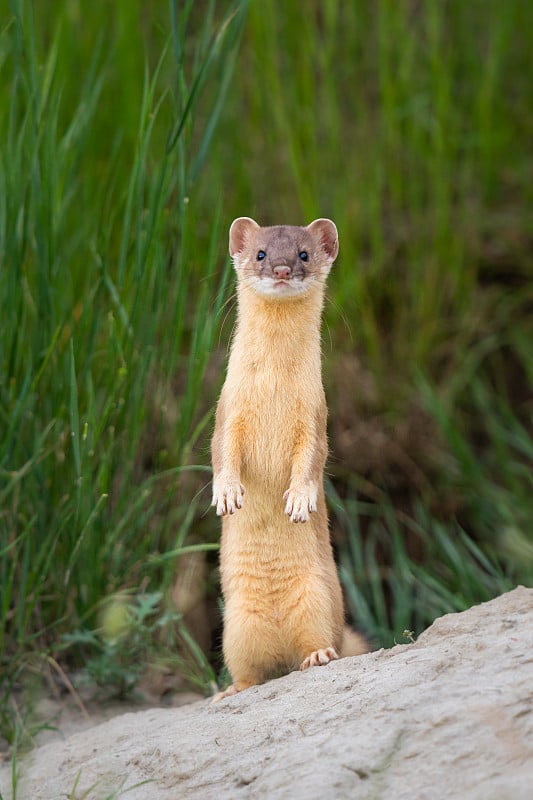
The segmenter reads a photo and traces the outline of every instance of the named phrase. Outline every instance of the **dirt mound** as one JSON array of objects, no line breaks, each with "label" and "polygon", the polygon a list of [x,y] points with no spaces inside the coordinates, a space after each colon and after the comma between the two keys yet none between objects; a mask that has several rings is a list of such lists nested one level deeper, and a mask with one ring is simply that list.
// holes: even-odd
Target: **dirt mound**
[{"label": "dirt mound", "polygon": [[[37,749],[21,765],[17,800],[49,800],[62,797],[96,799],[125,796],[130,800],[144,800],[266,798],[397,799],[529,800],[533,783],[533,590],[521,587],[490,602],[437,620],[413,645],[403,645],[287,676],[213,705],[206,700],[181,709],[159,709],[123,715],[92,729]],[[0,774],[0,789],[5,800],[10,797],[10,770],[5,766]]]}]

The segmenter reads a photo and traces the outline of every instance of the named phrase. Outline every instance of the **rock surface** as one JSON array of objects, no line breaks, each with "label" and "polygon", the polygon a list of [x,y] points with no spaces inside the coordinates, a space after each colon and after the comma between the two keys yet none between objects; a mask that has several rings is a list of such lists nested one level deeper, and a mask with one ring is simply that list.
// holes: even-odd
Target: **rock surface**
[{"label": "rock surface", "polygon": [[[16,800],[48,800],[71,797],[92,800],[124,796],[131,800],[277,798],[420,800],[529,800],[533,795],[533,590],[520,587],[488,603],[438,619],[414,644],[403,645],[286,676],[215,704],[205,700],[181,709],[156,709],[121,716],[59,742],[40,747],[18,765],[21,771]],[[10,770],[5,766],[0,774],[0,791],[4,799],[11,798]]]}]

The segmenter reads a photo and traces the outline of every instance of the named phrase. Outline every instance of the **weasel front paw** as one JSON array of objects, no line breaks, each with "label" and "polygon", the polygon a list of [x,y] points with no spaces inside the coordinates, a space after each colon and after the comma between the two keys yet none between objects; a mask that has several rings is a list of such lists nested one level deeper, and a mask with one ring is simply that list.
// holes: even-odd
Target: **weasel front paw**
[{"label": "weasel front paw", "polygon": [[312,666],[320,666],[328,664],[330,661],[338,659],[340,657],[332,646],[324,649],[320,649],[312,652],[300,665],[300,670],[305,670]]},{"label": "weasel front paw", "polygon": [[317,511],[317,505],[318,493],[316,488],[310,484],[300,490],[293,490],[289,488],[284,494],[283,498],[286,502],[285,513],[290,516],[291,522],[307,522],[309,519],[309,514]]},{"label": "weasel front paw", "polygon": [[211,505],[216,507],[216,512],[218,516],[223,516],[227,514],[234,514],[236,510],[242,508],[243,502],[243,494],[246,492],[244,486],[237,480],[224,481],[222,480],[216,480],[213,486],[213,497]]}]

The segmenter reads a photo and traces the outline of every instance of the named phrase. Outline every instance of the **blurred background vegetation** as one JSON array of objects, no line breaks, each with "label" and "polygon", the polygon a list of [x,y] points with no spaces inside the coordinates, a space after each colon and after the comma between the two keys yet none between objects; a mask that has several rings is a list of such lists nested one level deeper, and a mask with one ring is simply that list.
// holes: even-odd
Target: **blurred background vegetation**
[{"label": "blurred background vegetation", "polygon": [[351,618],[378,647],[404,641],[403,630],[418,632],[440,614],[461,609],[533,579],[532,290],[533,195],[533,4],[516,0],[381,0],[286,2],[163,2],[83,3],[79,0],[0,0],[0,735],[13,743],[24,726],[19,693],[31,674],[64,685],[79,672],[124,696],[147,674],[181,676],[208,691],[220,672],[217,561],[218,522],[210,509],[209,437],[234,317],[233,278],[227,256],[227,228],[235,216],[251,215],[264,224],[305,224],[317,216],[331,216],[339,226],[341,253],[330,278],[324,337],[324,375],[330,411],[330,458],[327,481],[332,533]]}]

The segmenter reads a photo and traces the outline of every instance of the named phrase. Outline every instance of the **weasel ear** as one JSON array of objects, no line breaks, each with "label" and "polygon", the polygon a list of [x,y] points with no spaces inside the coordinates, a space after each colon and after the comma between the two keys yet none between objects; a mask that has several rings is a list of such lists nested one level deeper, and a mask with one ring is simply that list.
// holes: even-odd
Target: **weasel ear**
[{"label": "weasel ear", "polygon": [[330,219],[320,218],[310,223],[307,228],[319,241],[324,251],[328,257],[333,262],[337,256],[339,247],[338,238],[338,234],[336,226]]},{"label": "weasel ear", "polygon": [[234,220],[230,228],[229,235],[229,251],[232,258],[243,250],[246,244],[246,240],[252,232],[260,227],[254,220],[248,217],[241,217]]}]

